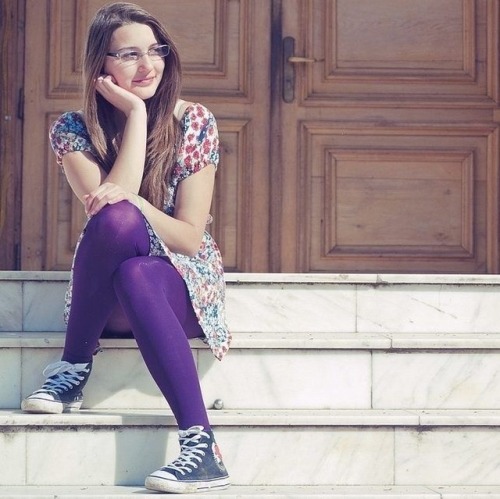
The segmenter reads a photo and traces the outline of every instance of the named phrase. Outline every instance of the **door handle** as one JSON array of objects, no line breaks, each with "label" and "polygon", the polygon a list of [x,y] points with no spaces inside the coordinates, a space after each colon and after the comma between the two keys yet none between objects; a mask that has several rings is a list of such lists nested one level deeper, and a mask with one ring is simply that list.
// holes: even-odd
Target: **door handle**
[{"label": "door handle", "polygon": [[282,72],[283,77],[282,82],[282,97],[285,103],[289,103],[293,102],[295,98],[295,83],[296,75],[295,64],[310,64],[316,62],[316,59],[312,58],[297,56],[295,54],[295,39],[292,37],[285,37],[282,42],[282,61],[283,65]]},{"label": "door handle", "polygon": [[288,57],[288,62],[291,63],[312,63],[316,62],[316,59],[304,57],[294,56],[290,56],[292,57]]}]

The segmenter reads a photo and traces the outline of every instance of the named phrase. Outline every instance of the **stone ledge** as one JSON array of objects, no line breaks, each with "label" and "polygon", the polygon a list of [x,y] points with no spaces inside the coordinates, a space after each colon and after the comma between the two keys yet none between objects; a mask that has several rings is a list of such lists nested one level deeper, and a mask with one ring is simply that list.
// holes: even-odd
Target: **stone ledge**
[{"label": "stone ledge", "polygon": [[[491,486],[447,487],[403,486],[388,485],[382,486],[247,486],[236,486],[232,485],[229,489],[210,493],[209,497],[213,499],[233,497],[241,498],[264,499],[308,498],[315,497],[327,499],[334,498],[365,499],[470,499],[500,499],[500,487]],[[151,498],[155,493],[147,491],[144,487],[126,486],[20,486],[14,487],[0,488],[0,497],[31,499],[78,499],[90,497],[97,499],[124,499],[128,498],[143,499]],[[200,494],[186,494],[181,497],[199,499]]]},{"label": "stone ledge", "polygon": [[[225,273],[225,280],[228,285],[239,284],[363,284],[381,286],[395,284],[425,284],[448,285],[468,285],[473,284],[500,285],[500,275],[470,274],[356,274],[318,273]],[[68,271],[0,271],[0,281],[68,281],[70,275]]]},{"label": "stone ledge", "polygon": [[[447,486],[440,487],[379,485],[377,486],[232,486],[227,490],[209,493],[209,498],[214,499],[231,497],[259,499],[269,499],[304,498],[317,497],[326,499],[335,498],[364,499],[500,499],[500,486],[467,486],[459,487]],[[142,487],[126,486],[32,486],[2,486],[0,490],[0,496],[12,499],[78,499],[90,497],[94,499],[150,499],[155,493],[148,491]],[[186,494],[181,497],[199,499],[200,494]]]},{"label": "stone ledge", "polygon": [[[234,427],[426,427],[500,427],[500,410],[380,410],[372,409],[349,410],[208,410],[209,418],[213,426]],[[104,410],[83,409],[75,413],[55,414],[29,414],[16,410],[2,409],[0,413],[0,428],[5,429],[9,427],[21,428],[71,427],[176,427],[176,422],[171,412],[167,410],[134,410],[130,409]]]},{"label": "stone ledge", "polygon": [[[356,333],[331,333],[257,332],[253,333],[233,331],[232,349],[257,349],[356,350],[500,350],[500,333],[438,333],[406,334],[374,333],[370,334]],[[62,348],[64,344],[64,332],[0,332],[0,348]],[[122,338],[111,339],[107,338],[100,340],[101,346],[106,349],[136,349],[137,345],[134,339]],[[198,339],[189,341],[193,349],[204,349],[208,348],[204,342]]]}]

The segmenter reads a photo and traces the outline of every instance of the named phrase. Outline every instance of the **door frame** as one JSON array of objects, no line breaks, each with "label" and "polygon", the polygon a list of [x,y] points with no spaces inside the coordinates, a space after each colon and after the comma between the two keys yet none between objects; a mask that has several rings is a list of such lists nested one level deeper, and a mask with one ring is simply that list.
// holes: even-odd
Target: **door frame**
[{"label": "door frame", "polygon": [[24,28],[25,12],[25,0],[1,0],[0,5],[0,41],[2,49],[0,53],[0,72],[3,84],[0,99],[0,238],[0,270],[20,270],[21,218],[22,153],[23,139],[23,93],[25,32]]}]

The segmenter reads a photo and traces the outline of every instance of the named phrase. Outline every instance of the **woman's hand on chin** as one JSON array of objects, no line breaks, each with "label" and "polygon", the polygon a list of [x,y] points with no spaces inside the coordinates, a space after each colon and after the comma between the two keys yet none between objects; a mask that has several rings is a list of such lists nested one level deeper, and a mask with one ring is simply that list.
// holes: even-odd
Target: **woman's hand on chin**
[{"label": "woman's hand on chin", "polygon": [[146,109],[144,101],[139,97],[131,92],[119,86],[111,75],[102,75],[96,79],[96,91],[115,107],[122,112],[128,117],[131,112],[135,110],[144,110]]}]

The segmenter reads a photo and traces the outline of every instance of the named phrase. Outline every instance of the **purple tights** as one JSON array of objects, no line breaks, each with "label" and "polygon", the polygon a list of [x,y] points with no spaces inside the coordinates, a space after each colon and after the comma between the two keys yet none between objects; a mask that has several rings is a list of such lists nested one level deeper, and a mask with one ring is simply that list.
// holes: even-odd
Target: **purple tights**
[{"label": "purple tights", "polygon": [[210,428],[194,361],[188,340],[203,334],[196,317],[183,279],[167,258],[149,256],[149,237],[143,216],[135,206],[125,200],[114,205],[108,205],[89,221],[77,253],[74,266],[72,302],[66,336],[65,348],[62,359],[72,363],[83,363],[91,361],[96,345],[114,310],[121,308],[129,324],[148,369],[172,409],[180,429],[186,429],[196,424]]}]

